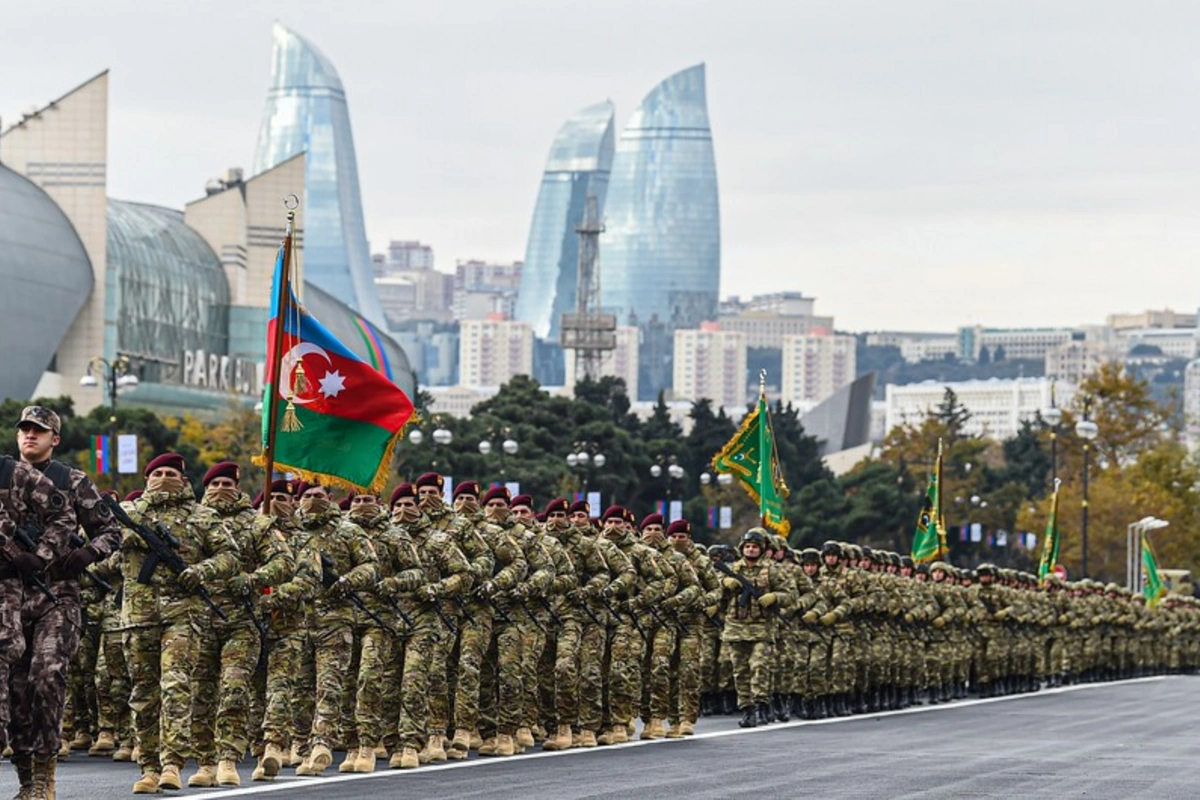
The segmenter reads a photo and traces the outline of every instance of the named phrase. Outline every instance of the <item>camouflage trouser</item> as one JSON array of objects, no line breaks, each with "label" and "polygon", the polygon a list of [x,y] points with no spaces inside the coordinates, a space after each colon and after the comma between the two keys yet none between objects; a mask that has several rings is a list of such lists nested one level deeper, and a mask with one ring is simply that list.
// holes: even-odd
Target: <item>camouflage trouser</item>
[{"label": "camouflage trouser", "polygon": [[553,736],[558,723],[558,717],[555,696],[555,671],[558,648],[558,638],[562,633],[562,628],[555,626],[548,628],[548,634],[544,637],[544,647],[538,658],[537,665],[537,711],[536,721]]},{"label": "camouflage trouser", "polygon": [[[580,730],[599,731],[604,719],[604,693],[608,680],[608,672],[605,667],[607,628],[588,621],[582,626],[578,651],[578,672],[576,684],[578,688],[578,726]],[[559,715],[560,722],[565,723],[562,714],[562,706],[560,706]]]},{"label": "camouflage trouser", "polygon": [[580,662],[585,628],[581,620],[571,617],[564,617],[563,624],[554,638],[552,677],[553,722],[559,725],[578,725],[581,716],[580,701]]},{"label": "camouflage trouser", "polygon": [[700,643],[699,666],[701,685],[701,691],[707,693],[719,691],[719,681],[717,663],[720,647],[720,629],[712,622],[702,620],[700,627],[701,645]]},{"label": "camouflage trouser", "polygon": [[350,648],[351,660],[346,672],[347,679],[342,694],[337,727],[338,735],[335,744],[348,750],[357,749],[359,743],[357,722],[355,717],[359,680],[361,673],[361,661],[363,637],[368,628],[364,625],[355,624],[351,626],[351,644]]},{"label": "camouflage trouser", "polygon": [[[445,630],[444,635],[440,636],[433,642],[430,656],[428,693],[429,697],[429,735],[447,735],[450,719],[450,685],[452,666],[450,656],[456,645],[456,637]],[[443,610],[447,617],[456,623],[456,627],[461,626],[461,620],[447,604],[443,604]]]},{"label": "camouflage trouser", "polygon": [[90,621],[81,636],[78,648],[67,672],[66,702],[62,719],[63,738],[69,738],[69,733],[91,733],[97,731],[97,683],[96,679],[100,640],[99,623]]},{"label": "camouflage trouser", "polygon": [[718,670],[717,691],[732,691],[734,687],[732,658],[728,647],[722,642],[719,649],[717,658]]},{"label": "camouflage trouser", "polygon": [[[473,607],[471,622],[464,619],[460,622],[458,670],[454,704],[454,727],[472,731],[478,727],[480,712],[481,676],[492,635],[493,621],[490,609]],[[442,624],[435,620],[436,625]]]},{"label": "camouflage trouser", "polygon": [[817,698],[830,693],[829,668],[829,647],[825,639],[814,633],[809,633],[801,644],[801,648],[798,666],[798,673],[802,678],[798,693],[807,698]]},{"label": "camouflage trouser", "polygon": [[978,676],[980,684],[985,686],[1000,678],[1004,677],[1004,660],[1007,654],[1007,646],[995,625],[982,629],[983,636],[981,657],[978,664]]},{"label": "camouflage trouser", "polygon": [[625,724],[635,716],[635,705],[639,700],[640,679],[639,674],[643,642],[637,630],[628,622],[622,622],[610,630],[608,647],[609,661],[609,692],[608,703],[603,721],[603,725]]},{"label": "camouflage trouser", "polygon": [[847,628],[837,630],[837,635],[831,638],[828,664],[829,673],[828,685],[830,693],[838,694],[852,692],[855,687],[856,666],[855,659],[858,649],[854,640],[854,634]]},{"label": "camouflage trouser", "polygon": [[673,627],[658,625],[647,629],[651,644],[645,648],[641,664],[642,670],[641,717],[646,723],[651,719],[666,719],[670,713],[671,661],[675,647],[676,632]]},{"label": "camouflage trouser", "polygon": [[686,721],[694,724],[698,720],[701,678],[700,667],[700,654],[702,643],[701,626],[710,624],[701,620],[692,620],[688,625],[688,633],[679,632],[670,666],[671,674],[670,706],[669,717],[675,723]]},{"label": "camouflage trouser", "polygon": [[776,626],[773,639],[772,650],[775,655],[770,669],[772,694],[779,693],[791,693],[790,685],[794,675],[795,667],[795,652],[785,631]]},{"label": "camouflage trouser", "polygon": [[64,596],[57,605],[42,596],[27,601],[22,613],[25,647],[21,659],[12,666],[9,678],[12,700],[11,744],[16,754],[30,753],[36,758],[52,757],[58,752],[65,700],[68,667],[79,644],[81,620],[79,604],[72,598]]},{"label": "camouflage trouser", "polygon": [[428,613],[415,618],[416,628],[394,639],[387,675],[395,675],[396,679],[391,685],[399,686],[399,719],[391,718],[395,734],[389,731],[385,739],[394,738],[396,747],[409,747],[420,750],[426,745],[429,714],[428,689],[430,661],[439,637],[452,638],[439,620]]},{"label": "camouflage trouser", "polygon": [[951,646],[947,637],[943,634],[936,634],[927,644],[925,651],[925,666],[926,686],[931,689],[939,687],[950,682],[952,669],[951,660]]},{"label": "camouflage trouser", "polygon": [[102,635],[100,652],[98,657],[96,679],[98,726],[100,730],[112,730],[121,742],[132,742],[133,736],[131,717],[129,706],[130,682],[123,648],[122,633],[118,631],[105,631]]},{"label": "camouflage trouser", "polygon": [[316,687],[315,655],[311,642],[313,633],[309,627],[300,640],[301,648],[297,672],[293,679],[298,691],[291,701],[293,744],[300,755],[307,755],[309,751],[309,740],[315,711]]},{"label": "camouflage trouser", "polygon": [[387,670],[392,661],[396,643],[392,634],[376,626],[370,626],[355,635],[357,670],[352,669],[349,674],[358,676],[354,687],[351,719],[343,721],[343,732],[342,743],[347,750],[361,746],[373,747],[383,742],[390,724],[384,715],[387,708],[395,706],[385,698],[400,690],[400,683],[387,683],[386,676]]},{"label": "camouflage trouser", "polygon": [[201,624],[201,635],[198,657],[193,669],[193,697],[191,715],[192,753],[200,764],[215,765],[218,759],[238,762],[250,744],[249,722],[253,679],[261,647],[259,632],[250,619],[235,619],[234,623],[224,623],[219,620],[206,619]]},{"label": "camouflage trouser", "polygon": [[481,676],[480,708],[479,725],[481,734],[485,739],[497,735],[514,735],[521,723],[522,705],[522,675],[520,661],[520,652],[522,644],[522,631],[517,623],[506,623],[496,620],[493,626],[493,634]]},{"label": "camouflage trouser", "polygon": [[771,646],[768,641],[726,641],[725,645],[729,648],[733,664],[734,680],[737,693],[738,708],[745,709],[759,703],[766,703],[770,698],[770,683],[769,664]]},{"label": "camouflage trouser", "polygon": [[263,695],[261,723],[262,729],[261,739],[263,743],[272,743],[284,750],[288,749],[292,741],[302,739],[297,729],[295,707],[301,697],[311,695],[312,687],[302,684],[300,678],[301,666],[306,648],[307,631],[297,630],[269,641],[266,675],[263,685]]},{"label": "camouflage trouser", "polygon": [[547,634],[543,631],[547,629],[548,620],[542,614],[535,614],[541,629],[525,616],[518,617],[518,626],[521,630],[521,638],[519,659],[521,680],[520,723],[519,727],[533,727],[540,720],[539,707],[538,672],[539,661],[546,648]]},{"label": "camouflage trouser", "polygon": [[341,738],[340,726],[343,697],[353,679],[349,672],[352,656],[353,635],[351,627],[347,622],[335,620],[323,623],[309,634],[309,645],[312,651],[315,676],[315,701],[309,743],[310,749],[320,744],[330,746],[339,742]]},{"label": "camouflage trouser", "polygon": [[21,620],[21,609],[23,601],[23,588],[20,578],[6,578],[0,581],[0,747],[7,745],[11,716],[9,677],[12,665],[21,659],[24,653],[25,643]]},{"label": "camouflage trouser", "polygon": [[164,764],[183,765],[189,753],[190,719],[192,696],[190,686],[192,665],[196,662],[201,636],[198,624],[187,614],[162,626],[129,629],[124,632],[124,648],[131,681],[130,703],[137,743],[140,748],[138,763],[143,771],[159,771]]}]

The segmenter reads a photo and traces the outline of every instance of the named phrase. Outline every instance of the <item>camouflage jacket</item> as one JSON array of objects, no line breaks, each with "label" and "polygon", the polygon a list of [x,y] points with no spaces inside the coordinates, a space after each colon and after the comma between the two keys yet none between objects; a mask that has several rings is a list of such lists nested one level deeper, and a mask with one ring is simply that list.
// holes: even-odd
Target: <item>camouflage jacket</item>
[{"label": "camouflage jacket", "polygon": [[297,537],[301,558],[312,558],[312,553],[322,565],[322,586],[312,605],[311,624],[324,627],[332,623],[354,624],[356,610],[348,597],[332,597],[326,584],[329,578],[325,575],[323,556],[328,559],[334,572],[354,590],[360,592],[372,589],[377,580],[378,558],[371,543],[361,528],[344,518],[337,506],[330,506],[326,511],[310,515],[301,510],[295,515],[299,526]]},{"label": "camouflage jacket", "polygon": [[[760,605],[759,598],[741,588],[734,589],[729,586],[723,586],[723,600],[725,627],[722,636],[722,641],[767,641],[773,638],[775,623],[772,617],[776,612]],[[776,595],[775,609],[781,612],[787,608],[792,595],[788,585],[789,579],[774,562],[761,558],[752,563],[743,559],[739,559],[729,566],[731,571],[746,578],[760,596],[771,594]]]},{"label": "camouflage jacket", "polygon": [[[0,454],[0,469],[6,469],[5,462],[12,470],[7,485],[0,485],[0,547],[11,556],[19,552],[17,543],[9,538],[16,526],[35,525],[41,532],[34,553],[48,564],[70,551],[69,538],[76,529],[76,516],[72,505],[47,477],[30,465]],[[0,575],[6,578],[15,576],[5,559],[0,559]]]},{"label": "camouflage jacket", "polygon": [[[294,557],[286,542],[286,535],[277,525],[274,517],[256,513],[244,493],[232,503],[202,501],[202,505],[211,509],[218,514],[233,537],[239,556],[239,573],[250,577],[252,594],[248,596],[251,601],[264,589],[280,584],[290,579],[295,569]],[[235,596],[228,591],[228,580],[215,582],[211,591],[216,602],[228,615],[230,623],[246,622],[253,607],[247,608],[246,597]]]}]

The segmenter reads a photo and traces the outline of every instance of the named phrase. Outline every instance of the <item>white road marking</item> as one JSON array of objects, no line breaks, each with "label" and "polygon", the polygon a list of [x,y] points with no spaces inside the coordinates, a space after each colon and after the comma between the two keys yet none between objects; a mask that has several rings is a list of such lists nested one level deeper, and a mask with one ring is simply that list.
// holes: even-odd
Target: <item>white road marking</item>
[{"label": "white road marking", "polygon": [[575,748],[564,751],[537,751],[518,756],[477,758],[461,761],[424,765],[414,770],[378,769],[373,773],[351,774],[334,773],[326,777],[303,778],[291,776],[268,783],[256,784],[248,787],[204,793],[203,798],[232,798],[284,791],[309,790],[322,786],[355,781],[411,778],[442,771],[511,764],[526,760],[582,756],[623,751],[632,747],[681,745],[689,741],[777,732],[797,728],[855,722],[895,716],[955,710],[994,703],[1032,699],[1065,693],[1164,680],[1167,676],[1152,676],[1143,678],[1097,683],[1080,684],[1027,693],[988,698],[967,699],[934,705],[914,706],[906,709],[828,718],[821,720],[800,720],[750,728],[737,728],[701,733],[681,739],[635,740],[622,745],[591,748]]}]

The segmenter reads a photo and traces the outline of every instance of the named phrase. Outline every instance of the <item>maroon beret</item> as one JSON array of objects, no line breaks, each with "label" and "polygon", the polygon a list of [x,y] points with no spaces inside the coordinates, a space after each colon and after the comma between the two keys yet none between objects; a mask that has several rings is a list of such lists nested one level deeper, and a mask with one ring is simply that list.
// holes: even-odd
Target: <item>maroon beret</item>
[{"label": "maroon beret", "polygon": [[597,517],[590,517],[590,523],[592,527],[598,530],[602,527],[602,522],[601,518]]},{"label": "maroon beret", "polygon": [[590,504],[584,500],[579,500],[570,505],[567,510],[569,514],[574,514],[580,511],[590,515]]},{"label": "maroon beret", "polygon": [[439,490],[444,488],[444,478],[441,474],[434,472],[428,472],[419,476],[415,482],[415,487],[418,488],[428,486],[436,486]]},{"label": "maroon beret", "polygon": [[456,499],[461,495],[471,495],[478,498],[480,491],[480,487],[477,481],[467,480],[461,482],[456,485],[453,491],[453,498]]},{"label": "maroon beret", "polygon": [[635,525],[637,521],[636,517],[633,511],[627,508],[623,508],[623,517],[625,522],[631,525]]},{"label": "maroon beret", "polygon": [[144,494],[143,490],[139,489],[130,492],[123,497],[123,502],[134,502]]},{"label": "maroon beret", "polygon": [[173,468],[182,474],[185,469],[185,463],[183,457],[177,453],[168,452],[161,454],[150,461],[145,468],[144,475],[148,477],[154,470],[163,467]]},{"label": "maroon beret", "polygon": [[546,521],[546,513],[536,513],[535,516],[535,520],[539,523],[544,524]]},{"label": "maroon beret", "polygon": [[627,512],[623,507],[614,505],[606,509],[601,517],[601,521],[605,522],[611,518],[621,519],[625,519]]},{"label": "maroon beret", "polygon": [[522,494],[512,497],[510,505],[514,507],[519,506],[528,507],[532,509],[534,504],[531,496],[526,494]]},{"label": "maroon beret", "polygon": [[264,494],[261,490],[254,498],[252,502],[252,507],[257,509],[261,507],[264,498]]},{"label": "maroon beret", "polygon": [[353,500],[358,493],[352,490],[337,504],[342,511],[349,511]]},{"label": "maroon beret", "polygon": [[640,528],[643,529],[651,525],[657,525],[661,526],[664,525],[664,517],[658,513],[653,513],[646,516],[641,522]]},{"label": "maroon beret", "polygon": [[678,519],[670,524],[667,530],[667,536],[680,533],[691,536],[691,529],[690,522],[685,519]]},{"label": "maroon beret", "polygon": [[237,463],[230,461],[223,461],[212,466],[203,477],[202,483],[205,487],[213,480],[219,477],[224,477],[232,479],[236,484],[240,479],[240,469]]},{"label": "maroon beret", "polygon": [[285,493],[290,495],[300,484],[293,484],[292,482],[285,479],[277,479],[270,484],[270,493]]},{"label": "maroon beret", "polygon": [[557,512],[568,512],[568,505],[566,500],[562,498],[557,498],[548,502],[543,513],[547,515]]},{"label": "maroon beret", "polygon": [[305,481],[296,481],[291,484],[291,490],[293,495],[298,498],[302,496],[307,489],[313,485]]},{"label": "maroon beret", "polygon": [[394,490],[390,497],[389,507],[394,507],[398,500],[402,498],[417,498],[416,486],[411,483],[402,483]]},{"label": "maroon beret", "polygon": [[485,505],[492,500],[496,499],[500,499],[504,500],[506,504],[511,505],[511,492],[506,486],[497,486],[490,489],[483,497],[482,502]]}]

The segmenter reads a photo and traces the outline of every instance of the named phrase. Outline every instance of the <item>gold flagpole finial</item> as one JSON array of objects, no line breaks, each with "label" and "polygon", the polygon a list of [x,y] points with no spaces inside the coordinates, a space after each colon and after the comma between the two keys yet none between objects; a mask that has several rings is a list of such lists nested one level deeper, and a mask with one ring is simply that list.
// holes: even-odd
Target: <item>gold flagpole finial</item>
[{"label": "gold flagpole finial", "polygon": [[767,373],[766,369],[760,369],[760,396],[765,397],[765,389],[766,385]]},{"label": "gold flagpole finial", "polygon": [[1054,491],[1057,492],[1062,482],[1062,479],[1056,477],[1054,481]]}]

